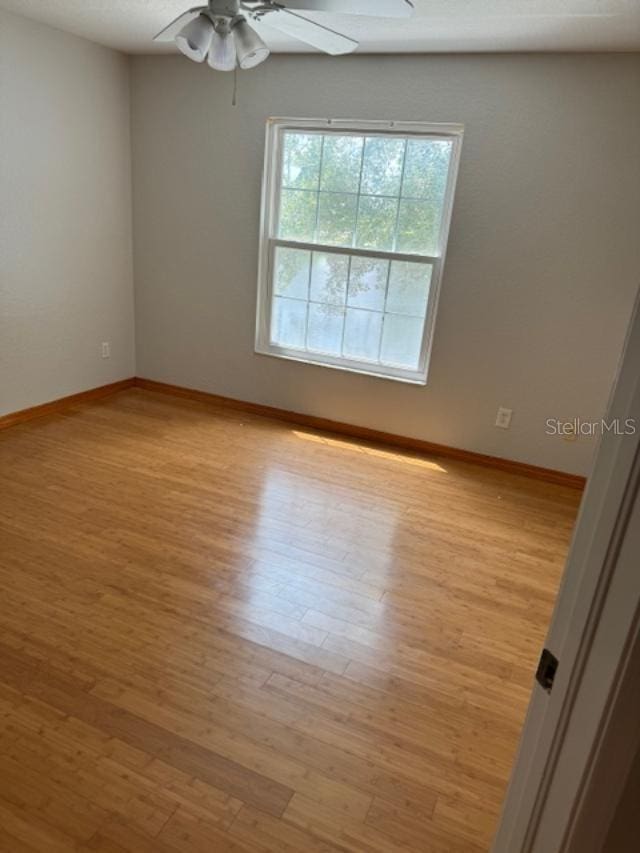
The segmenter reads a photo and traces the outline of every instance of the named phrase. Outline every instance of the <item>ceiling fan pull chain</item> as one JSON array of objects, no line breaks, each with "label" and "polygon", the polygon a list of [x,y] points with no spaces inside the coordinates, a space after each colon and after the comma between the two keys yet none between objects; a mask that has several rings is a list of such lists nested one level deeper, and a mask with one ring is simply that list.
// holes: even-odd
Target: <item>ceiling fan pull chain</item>
[{"label": "ceiling fan pull chain", "polygon": [[237,104],[237,63],[234,68],[233,75],[233,86],[232,105],[234,108]]}]

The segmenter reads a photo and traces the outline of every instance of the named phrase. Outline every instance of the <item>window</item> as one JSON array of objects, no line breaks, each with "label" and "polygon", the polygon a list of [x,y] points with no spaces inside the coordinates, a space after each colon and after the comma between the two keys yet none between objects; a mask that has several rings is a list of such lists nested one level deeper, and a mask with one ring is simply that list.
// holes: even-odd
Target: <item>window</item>
[{"label": "window", "polygon": [[427,125],[420,123],[373,123],[314,120],[271,119],[268,124],[264,179],[256,347],[257,352],[416,383],[425,383],[462,135],[460,125]]}]

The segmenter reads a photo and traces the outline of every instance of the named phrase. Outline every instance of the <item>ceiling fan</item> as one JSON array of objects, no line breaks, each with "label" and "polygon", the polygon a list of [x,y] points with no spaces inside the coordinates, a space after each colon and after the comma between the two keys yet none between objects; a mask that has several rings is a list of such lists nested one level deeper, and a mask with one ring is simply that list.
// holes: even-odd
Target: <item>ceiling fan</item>
[{"label": "ceiling fan", "polygon": [[248,21],[265,21],[272,27],[328,54],[335,55],[350,53],[358,47],[358,42],[304,16],[298,12],[323,12],[385,17],[410,17],[413,12],[413,0],[286,0],[282,3],[271,0],[208,0],[208,5],[191,8],[179,16],[155,36],[154,41],[174,41],[181,52],[194,62],[207,62],[215,70],[232,71],[238,66],[243,69],[253,68],[265,60],[271,51]]}]

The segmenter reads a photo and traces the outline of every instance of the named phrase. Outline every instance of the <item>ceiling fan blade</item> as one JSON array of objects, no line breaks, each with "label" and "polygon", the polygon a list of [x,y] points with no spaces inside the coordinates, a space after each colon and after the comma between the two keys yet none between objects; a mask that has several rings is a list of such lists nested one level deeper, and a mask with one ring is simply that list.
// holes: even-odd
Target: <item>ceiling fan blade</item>
[{"label": "ceiling fan blade", "polygon": [[412,0],[283,0],[288,10],[295,11],[307,11],[354,15],[364,15],[372,17],[407,18],[412,16],[414,12],[414,5]]},{"label": "ceiling fan blade", "polygon": [[358,47],[358,42],[352,39],[286,9],[278,9],[265,15],[260,20],[265,22],[269,26],[310,45],[328,54],[337,55],[351,53]]},{"label": "ceiling fan blade", "polygon": [[188,23],[203,11],[207,11],[207,6],[193,8],[183,13],[176,18],[152,38],[155,41],[172,41],[181,29]]}]

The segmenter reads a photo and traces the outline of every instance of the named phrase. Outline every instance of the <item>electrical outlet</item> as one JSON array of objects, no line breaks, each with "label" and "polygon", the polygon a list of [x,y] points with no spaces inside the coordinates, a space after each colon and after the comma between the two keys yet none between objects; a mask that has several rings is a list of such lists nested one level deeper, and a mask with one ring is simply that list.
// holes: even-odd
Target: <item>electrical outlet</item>
[{"label": "electrical outlet", "polygon": [[497,413],[495,422],[495,426],[502,429],[509,429],[512,420],[513,410],[508,408],[503,407],[499,407]]},{"label": "electrical outlet", "polygon": [[107,359],[110,358],[111,352],[110,347],[110,343],[108,342],[102,342],[101,348],[102,356],[103,359]]}]

